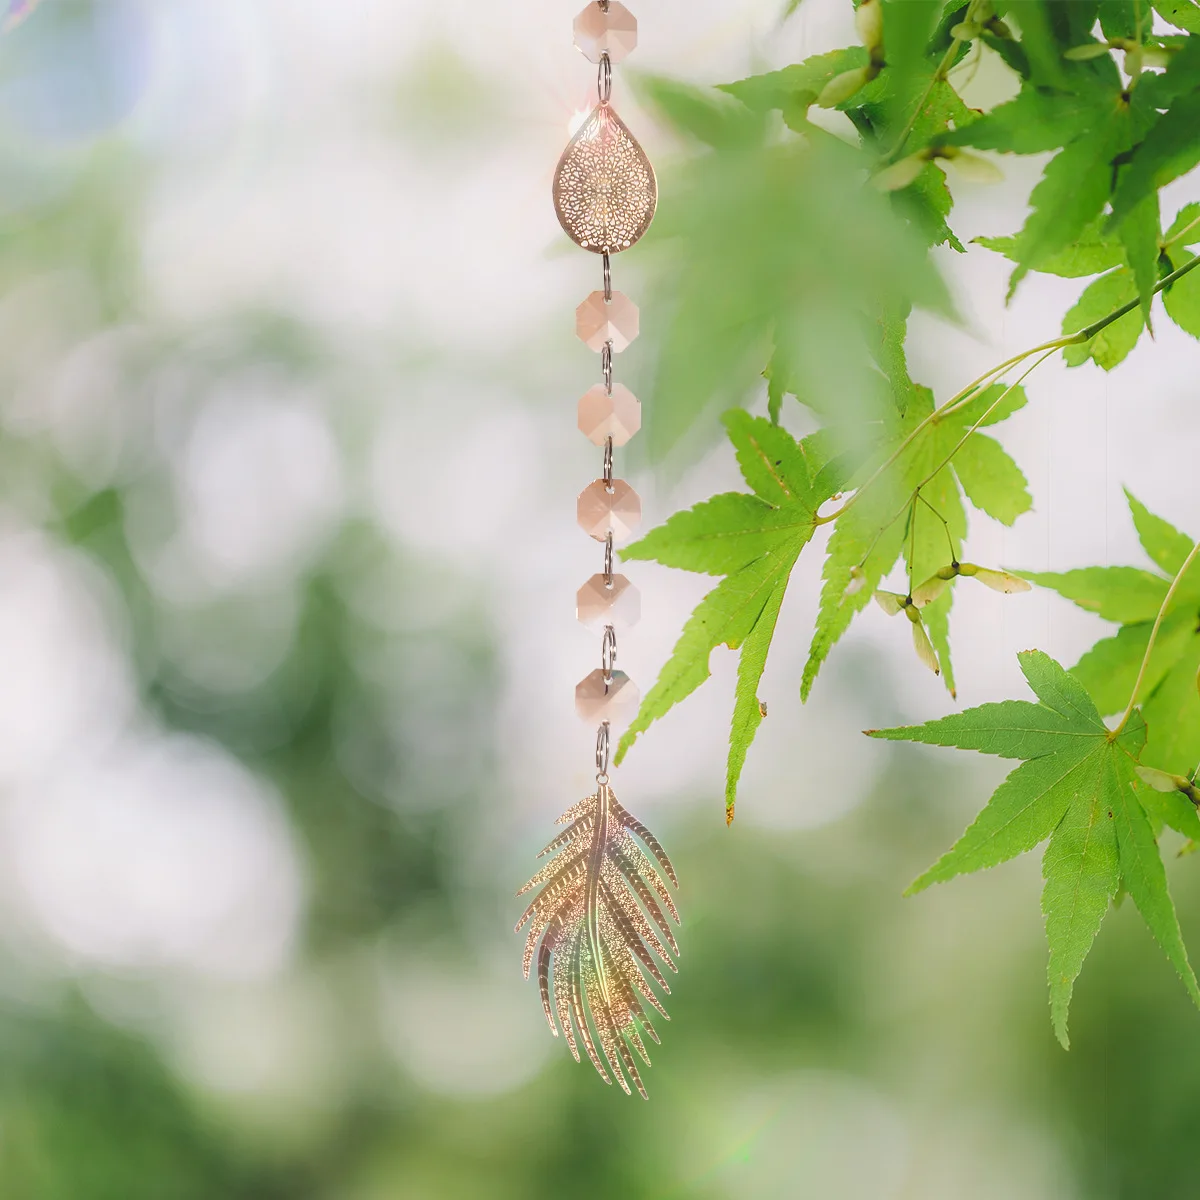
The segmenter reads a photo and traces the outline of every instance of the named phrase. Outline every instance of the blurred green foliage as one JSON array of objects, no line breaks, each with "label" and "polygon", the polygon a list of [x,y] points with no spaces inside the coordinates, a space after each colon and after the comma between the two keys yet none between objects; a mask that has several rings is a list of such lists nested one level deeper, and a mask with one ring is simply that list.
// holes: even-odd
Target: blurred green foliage
[{"label": "blurred green foliage", "polygon": [[[8,504],[98,571],[113,591],[144,710],[166,728],[207,738],[280,788],[310,876],[307,918],[296,968],[324,981],[337,1001],[305,1036],[330,1051],[339,1072],[299,1099],[220,1094],[192,1076],[155,1011],[155,980],[116,980],[138,1003],[105,1005],[103,981],[5,949],[0,968],[0,1195],[9,1200],[605,1200],[710,1200],[801,1195],[1046,1196],[1112,1200],[1185,1200],[1195,1193],[1189,1121],[1200,1100],[1200,1049],[1195,1014],[1127,905],[1113,914],[1074,1012],[1075,1050],[1062,1055],[1046,1026],[1039,987],[1043,968],[1032,873],[1018,865],[906,903],[899,893],[961,827],[979,783],[926,755],[896,753],[866,804],[831,828],[798,833],[716,827],[717,796],[691,796],[665,837],[685,883],[683,965],[649,1107],[606,1090],[560,1046],[534,1080],[470,1098],[411,1073],[392,1053],[373,963],[390,946],[413,956],[412,928],[432,929],[456,962],[475,963],[479,925],[520,911],[510,892],[530,844],[489,843],[492,876],[461,860],[475,832],[510,799],[496,784],[501,637],[483,580],[384,536],[365,518],[344,523],[296,585],[300,618],[283,663],[257,686],[235,693],[198,683],[174,663],[163,630],[181,615],[140,557],[131,530],[149,495],[161,520],[175,523],[168,433],[177,414],[163,399],[165,367],[186,365],[189,385],[166,399],[193,414],[231,377],[260,368],[337,394],[372,387],[373,347],[357,362],[292,313],[233,311],[198,330],[155,310],[142,287],[138,226],[156,171],[149,156],[106,140],[38,168],[50,194],[5,211],[0,224],[0,293],[23,298],[65,272],[70,303],[48,303],[34,315],[64,350],[131,320],[143,337],[120,361],[120,386],[139,418],[128,458],[101,480],[80,469],[46,431],[6,418],[0,440]],[[783,329],[803,372],[793,389],[831,410],[859,401],[879,347],[872,331],[839,307],[868,296],[902,307],[905,296],[945,312],[946,299],[904,208],[855,186],[857,159],[817,131],[805,156],[760,114],[650,83],[648,94],[708,146],[681,165],[659,237],[685,248],[662,268],[658,300],[675,314],[664,352],[655,448],[665,452],[705,410],[751,392]],[[463,128],[457,97],[491,95],[490,81],[445,69],[434,53],[398,87],[405,107],[442,103],[446,138]],[[849,1095],[844,1135],[823,1168],[810,1124],[785,1099],[798,1085]],[[365,588],[396,597],[455,595],[421,628],[401,632],[360,600]],[[873,1114],[880,1105],[900,1122],[906,1147],[881,1188],[855,1193],[856,1173],[885,1152]],[[234,642],[256,636],[238,597],[184,614]],[[1187,935],[1200,899],[1192,861],[1167,861]],[[879,701],[880,669],[846,655],[830,677]],[[51,39],[56,6],[49,4],[21,32]],[[451,370],[426,347],[412,347],[413,372]],[[0,363],[5,397],[19,393],[23,366]],[[5,149],[4,164],[34,174],[20,147]],[[459,664],[448,684],[427,667],[438,659]],[[797,796],[810,786],[802,763],[793,768]],[[346,444],[371,437],[347,419]],[[451,751],[427,732],[453,730]]]}]

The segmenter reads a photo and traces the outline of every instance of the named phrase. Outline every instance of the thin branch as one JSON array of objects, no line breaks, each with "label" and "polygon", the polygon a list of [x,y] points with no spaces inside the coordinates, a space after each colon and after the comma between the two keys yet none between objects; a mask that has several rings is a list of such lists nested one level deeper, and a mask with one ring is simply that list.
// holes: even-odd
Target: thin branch
[{"label": "thin branch", "polygon": [[1124,730],[1133,713],[1138,695],[1144,681],[1159,632],[1167,611],[1185,575],[1200,554],[1200,542],[1197,542],[1177,573],[1159,609],[1131,696],[1119,724],[1108,734],[1108,740],[1113,743]]},{"label": "thin branch", "polygon": [[[1004,361],[983,374],[923,419],[888,457],[839,509],[827,515],[814,517],[817,526],[834,522],[853,506],[859,499],[901,456],[924,431],[930,425],[971,400],[981,388],[993,382],[997,375],[1039,353],[1043,355],[1036,366],[1054,351],[1089,341],[1105,328],[1141,306],[1137,298],[1088,326],[1074,333],[1035,346]],[[1200,266],[1199,255],[1165,277],[1156,285],[1152,294],[1157,294]]]},{"label": "thin branch", "polygon": [[1013,390],[1018,387],[1036,368],[1056,351],[1052,349],[1047,351],[1024,371],[1013,384],[1004,389],[1001,393],[964,434],[938,467],[933,470],[917,487],[917,493],[935,478],[953,459],[966,442],[983,424],[1002,403]]},{"label": "thin branch", "polygon": [[[1088,341],[1103,329],[1117,320],[1140,307],[1140,299],[1134,299],[1100,320],[1080,331],[1071,338],[1069,344],[1078,344]],[[1200,265],[1200,257],[1195,257],[1183,266],[1172,272],[1161,280],[1154,289],[1152,294],[1157,294]]]}]

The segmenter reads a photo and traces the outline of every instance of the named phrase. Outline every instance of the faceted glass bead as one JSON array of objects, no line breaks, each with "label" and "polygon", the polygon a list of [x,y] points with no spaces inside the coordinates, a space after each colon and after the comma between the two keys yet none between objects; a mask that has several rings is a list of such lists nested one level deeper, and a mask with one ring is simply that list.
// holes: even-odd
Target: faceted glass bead
[{"label": "faceted glass bead", "polygon": [[615,384],[610,395],[603,384],[596,384],[582,397],[578,406],[578,427],[595,445],[602,446],[611,435],[614,446],[624,446],[641,428],[641,405],[630,390],[621,384]]},{"label": "faceted glass bead", "polygon": [[610,301],[605,300],[603,290],[592,293],[577,309],[577,335],[589,348],[598,353],[602,351],[606,342],[611,342],[614,353],[623,351],[639,334],[640,317],[638,307],[621,292],[613,290]]},{"label": "faceted glass bead", "polygon": [[594,0],[575,18],[574,27],[575,45],[591,62],[599,63],[603,53],[607,52],[612,63],[618,63],[637,47],[637,20],[627,8],[616,0],[610,0],[606,10]]},{"label": "faceted glass bead", "polygon": [[605,679],[605,673],[598,668],[580,682],[576,689],[576,707],[578,715],[586,721],[597,724],[606,721],[616,725],[624,724],[632,717],[640,701],[640,692],[623,671],[612,671],[609,683]]},{"label": "faceted glass bead", "polygon": [[641,501],[636,492],[623,480],[613,480],[610,489],[602,479],[594,482],[579,495],[577,507],[578,524],[595,540],[604,541],[610,531],[617,543],[627,540],[641,523]]},{"label": "faceted glass bead", "polygon": [[608,578],[601,572],[591,577],[577,593],[577,619],[586,626],[599,629],[608,624],[620,629],[632,628],[640,620],[640,592],[624,575],[615,574]]}]

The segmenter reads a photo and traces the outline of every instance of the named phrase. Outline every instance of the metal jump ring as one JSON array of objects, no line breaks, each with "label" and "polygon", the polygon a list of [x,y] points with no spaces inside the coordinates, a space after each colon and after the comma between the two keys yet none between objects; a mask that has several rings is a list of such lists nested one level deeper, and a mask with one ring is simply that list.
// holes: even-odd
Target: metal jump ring
[{"label": "metal jump ring", "polygon": [[612,64],[608,53],[604,52],[601,56],[598,71],[598,93],[600,105],[607,105],[611,99],[612,91]]},{"label": "metal jump ring", "polygon": [[602,669],[607,687],[612,682],[613,672],[617,659],[617,644],[615,630],[612,625],[607,625],[604,631],[602,645]]},{"label": "metal jump ring", "polygon": [[595,758],[599,782],[607,783],[610,752],[610,726],[608,722],[604,722],[599,726],[597,734]]}]

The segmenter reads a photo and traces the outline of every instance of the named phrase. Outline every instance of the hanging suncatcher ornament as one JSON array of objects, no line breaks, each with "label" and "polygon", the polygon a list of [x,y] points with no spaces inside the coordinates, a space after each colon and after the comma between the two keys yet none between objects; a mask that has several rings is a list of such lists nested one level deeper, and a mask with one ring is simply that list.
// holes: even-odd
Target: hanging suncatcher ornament
[{"label": "hanging suncatcher ornament", "polygon": [[560,224],[577,245],[602,257],[602,289],[592,292],[576,310],[579,339],[601,356],[602,381],[585,393],[578,405],[578,429],[603,451],[602,475],[578,496],[579,525],[603,547],[603,568],[577,592],[577,619],[601,632],[600,667],[584,678],[576,689],[576,709],[583,720],[596,723],[596,791],[567,810],[557,823],[568,827],[541,852],[554,856],[519,893],[539,889],[516,927],[530,923],[523,962],[526,979],[535,960],[543,1010],[555,1037],[560,1029],[577,1061],[581,1045],[603,1080],[646,1095],[634,1054],[650,1064],[642,1034],[658,1043],[647,1009],[668,1017],[653,987],[670,993],[659,963],[674,971],[678,949],[670,923],[680,921],[668,884],[678,886],[672,864],[654,835],[617,801],[609,777],[611,730],[635,713],[638,690],[617,668],[617,631],[637,623],[639,595],[626,576],[614,573],[614,546],[628,539],[641,521],[641,501],[633,488],[613,475],[613,452],[641,429],[640,403],[628,388],[614,382],[613,358],[638,336],[639,309],[612,286],[611,257],[635,244],[648,229],[658,202],[653,166],[611,104],[613,65],[637,46],[637,19],[617,0],[594,0],[575,19],[575,45],[598,67],[598,104],[567,146],[554,174],[553,199]]}]

